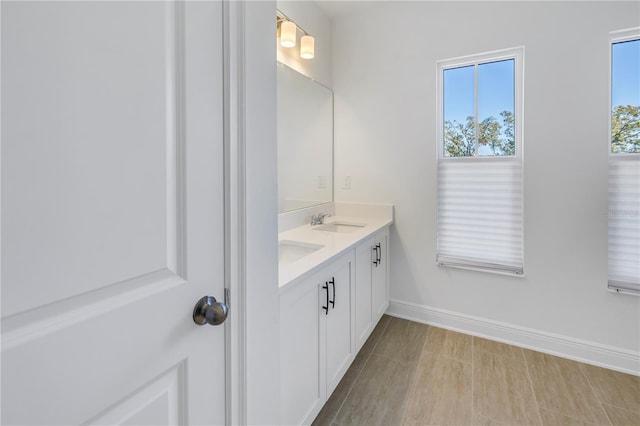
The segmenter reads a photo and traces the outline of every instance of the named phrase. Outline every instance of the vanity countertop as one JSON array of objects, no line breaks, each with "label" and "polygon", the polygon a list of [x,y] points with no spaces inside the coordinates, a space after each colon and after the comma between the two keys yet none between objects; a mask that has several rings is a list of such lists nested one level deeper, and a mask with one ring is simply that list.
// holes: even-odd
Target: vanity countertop
[{"label": "vanity countertop", "polygon": [[375,217],[335,216],[325,220],[325,226],[337,223],[344,224],[365,225],[355,228],[347,233],[317,230],[323,226],[312,226],[308,224],[290,229],[279,233],[279,243],[284,241],[306,245],[319,245],[323,247],[303,257],[296,261],[279,265],[279,282],[280,292],[282,292],[299,279],[312,273],[330,260],[342,254],[352,248],[378,231],[394,223],[392,217]]}]

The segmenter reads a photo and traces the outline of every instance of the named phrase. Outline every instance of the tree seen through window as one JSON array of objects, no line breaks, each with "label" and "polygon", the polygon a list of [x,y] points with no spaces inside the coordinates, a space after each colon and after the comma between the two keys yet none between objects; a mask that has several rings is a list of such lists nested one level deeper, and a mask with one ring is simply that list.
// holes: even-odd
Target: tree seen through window
[{"label": "tree seen through window", "polygon": [[612,75],[611,98],[612,104],[611,127],[611,154],[640,153],[640,39],[635,40],[619,42],[612,45]]},{"label": "tree seen through window", "polygon": [[444,105],[443,140],[443,153],[445,157],[512,156],[516,153],[514,107],[515,103],[514,68],[514,59],[505,60],[447,69],[443,71],[444,86],[443,101]]}]

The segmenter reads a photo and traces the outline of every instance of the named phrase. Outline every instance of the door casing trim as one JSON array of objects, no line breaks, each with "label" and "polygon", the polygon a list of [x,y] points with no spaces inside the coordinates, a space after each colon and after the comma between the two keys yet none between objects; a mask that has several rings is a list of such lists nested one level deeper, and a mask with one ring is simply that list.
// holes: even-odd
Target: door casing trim
[{"label": "door casing trim", "polygon": [[229,295],[229,317],[225,327],[225,348],[226,424],[243,425],[247,423],[246,336],[246,223],[245,149],[244,58],[244,27],[245,5],[244,1],[223,1],[223,87],[224,175],[225,229],[224,233],[225,255],[225,288]]}]

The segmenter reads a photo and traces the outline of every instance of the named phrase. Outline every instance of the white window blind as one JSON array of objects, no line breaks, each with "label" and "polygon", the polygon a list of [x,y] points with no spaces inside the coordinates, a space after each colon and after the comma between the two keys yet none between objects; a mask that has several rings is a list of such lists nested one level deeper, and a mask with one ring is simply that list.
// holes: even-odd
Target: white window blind
[{"label": "white window blind", "polygon": [[519,158],[501,158],[466,161],[458,159],[442,159],[438,166],[438,249],[437,262],[442,265],[459,266],[501,271],[519,274],[523,274],[523,252],[522,247],[523,231],[522,166]]},{"label": "white window blind", "polygon": [[608,289],[640,296],[640,77],[640,28],[635,28],[610,33],[610,105],[611,109],[608,173]]},{"label": "white window blind", "polygon": [[515,48],[438,62],[438,81],[437,250],[436,262],[441,266],[456,267],[520,275],[524,274],[523,240],[522,88],[524,48]]},{"label": "white window blind", "polygon": [[640,156],[618,156],[610,155],[609,160],[609,173],[608,194],[609,198],[608,221],[608,266],[609,274],[608,285],[612,289],[640,294]]}]

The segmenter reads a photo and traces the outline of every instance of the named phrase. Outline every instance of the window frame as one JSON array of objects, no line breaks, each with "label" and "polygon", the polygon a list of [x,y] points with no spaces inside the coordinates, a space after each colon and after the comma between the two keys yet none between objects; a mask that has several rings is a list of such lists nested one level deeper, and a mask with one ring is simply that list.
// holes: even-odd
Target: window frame
[{"label": "window frame", "polygon": [[[517,158],[523,159],[523,139],[524,135],[523,126],[524,107],[523,102],[524,70],[524,46],[517,47],[481,53],[437,61],[437,80],[436,84],[437,90],[436,108],[437,132],[436,136],[437,144],[437,160],[454,161],[484,161],[501,160]],[[514,119],[515,155],[507,156],[478,155],[472,156],[450,157],[444,156],[444,71],[450,69],[473,66],[500,61],[514,59]],[[477,88],[477,77],[474,86],[474,114],[477,123]]]},{"label": "window frame", "polygon": [[[524,107],[523,99],[524,83],[524,60],[525,46],[509,48],[436,61],[436,136],[437,154],[435,159],[436,187],[436,250],[436,265],[454,268],[471,270],[518,277],[525,277],[524,242],[525,232],[524,213],[525,209],[524,188]],[[519,271],[502,267],[498,264],[483,262],[478,263],[472,260],[467,260],[462,263],[439,261],[440,251],[439,244],[440,222],[440,215],[438,211],[440,207],[439,196],[440,177],[439,166],[440,162],[508,162],[517,163],[521,167],[522,179],[520,183],[522,228],[520,252],[522,256],[522,267]],[[514,59],[514,122],[515,154],[507,156],[478,155],[477,149],[474,156],[466,157],[448,157],[444,155],[444,70],[474,65]],[[474,85],[474,113],[477,124],[478,86],[476,75]]]},{"label": "window frame", "polygon": [[611,147],[612,117],[613,89],[613,45],[618,43],[637,40],[640,40],[640,27],[631,28],[609,32],[608,55],[609,55],[608,80],[608,124],[607,151],[609,157],[622,158],[629,158],[640,157],[640,153],[611,153]]},{"label": "window frame", "polygon": [[[618,43],[637,40],[640,40],[640,27],[635,27],[626,29],[609,32],[608,43],[608,94],[607,135],[605,149],[607,150],[608,168],[607,186],[610,186],[609,177],[612,162],[640,162],[640,153],[613,153],[611,147],[613,108],[613,45]],[[609,257],[607,257],[607,290],[616,293],[636,296],[640,296],[640,290],[633,289],[634,285],[631,288],[626,281],[621,281],[610,278]],[[610,227],[611,205],[609,194],[607,194],[607,227]],[[607,236],[607,251],[609,252],[611,240],[608,229]]]}]

